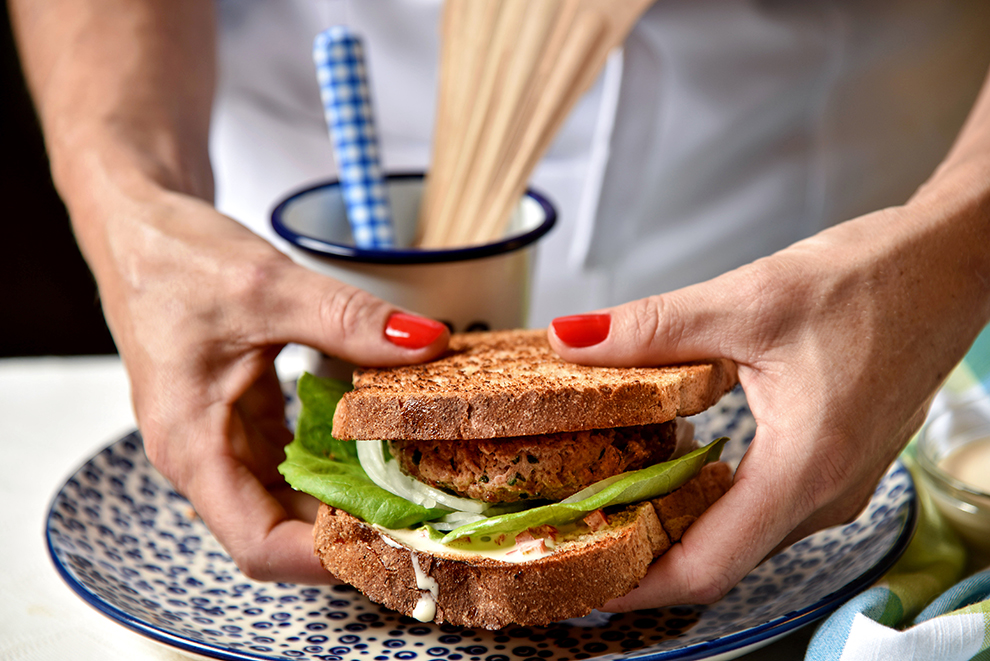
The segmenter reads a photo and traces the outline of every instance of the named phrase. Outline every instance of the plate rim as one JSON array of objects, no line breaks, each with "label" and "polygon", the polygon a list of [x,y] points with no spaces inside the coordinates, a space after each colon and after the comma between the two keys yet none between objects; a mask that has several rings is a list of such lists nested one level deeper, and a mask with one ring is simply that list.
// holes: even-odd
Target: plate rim
[{"label": "plate rim", "polygon": [[[906,502],[903,528],[894,544],[874,565],[854,579],[805,608],[792,611],[770,621],[733,634],[681,648],[686,654],[682,656],[662,656],[666,651],[627,657],[636,661],[694,661],[746,648],[792,632],[823,619],[827,615],[837,610],[851,598],[879,580],[903,555],[916,534],[919,517],[919,505],[914,477],[907,465],[899,457],[887,468],[904,471],[912,497]],[[747,639],[742,645],[740,640],[744,635]],[[687,654],[696,650],[701,654]]]},{"label": "plate rim", "polygon": [[86,603],[105,616],[140,634],[160,643],[205,656],[224,660],[243,661],[256,661],[260,659],[278,661],[285,661],[288,657],[261,656],[261,653],[243,654],[231,649],[198,642],[167,631],[136,617],[103,599],[75,577],[61,561],[57,555],[52,537],[51,522],[60,496],[70,480],[82,470],[91,461],[110,448],[131,439],[135,439],[143,450],[143,441],[139,431],[135,429],[104,446],[80,464],[67,476],[51,499],[45,521],[45,538],[48,555],[63,581]]},{"label": "plate rim", "polygon": [[[842,606],[851,597],[877,581],[904,553],[916,533],[919,505],[914,477],[905,463],[898,457],[887,470],[904,471],[910,496],[905,504],[907,510],[897,518],[903,519],[901,531],[894,543],[881,558],[865,571],[849,582],[806,607],[792,611],[766,622],[717,638],[674,649],[623,654],[622,658],[632,661],[697,661],[717,655],[735,652],[744,653],[746,648],[764,644],[822,619]],[[136,441],[143,451],[143,440],[139,430],[135,429],[108,443],[81,463],[65,477],[50,501],[45,520],[45,534],[46,550],[58,574],[71,590],[91,607],[113,621],[156,642],[199,655],[224,661],[284,661],[292,657],[268,655],[260,652],[243,653],[226,646],[200,642],[165,630],[132,615],[102,598],[75,577],[58,557],[52,535],[52,521],[59,499],[70,480],[88,464],[110,448],[128,440]],[[587,661],[608,657],[590,657]]]}]

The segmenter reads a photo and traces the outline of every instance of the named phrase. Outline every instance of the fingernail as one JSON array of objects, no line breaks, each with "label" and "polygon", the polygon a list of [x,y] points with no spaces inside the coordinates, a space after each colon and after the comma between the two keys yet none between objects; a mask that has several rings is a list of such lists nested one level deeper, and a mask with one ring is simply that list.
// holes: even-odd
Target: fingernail
[{"label": "fingernail", "polygon": [[410,349],[421,349],[431,344],[442,334],[446,327],[442,323],[426,318],[404,313],[393,313],[389,318],[385,328],[386,339],[397,346]]},{"label": "fingernail", "polygon": [[610,328],[610,314],[586,314],[561,317],[554,319],[552,323],[555,333],[560,340],[569,346],[579,348],[595,345],[605,340],[608,336]]}]

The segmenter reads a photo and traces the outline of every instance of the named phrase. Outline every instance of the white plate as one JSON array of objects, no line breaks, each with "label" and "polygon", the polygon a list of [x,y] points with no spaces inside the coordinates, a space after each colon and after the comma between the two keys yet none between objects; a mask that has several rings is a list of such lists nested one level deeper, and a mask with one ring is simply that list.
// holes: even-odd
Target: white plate
[{"label": "white plate", "polygon": [[[817,533],[778,554],[749,574],[727,597],[712,606],[686,606],[610,616],[599,614],[546,627],[512,627],[496,632],[420,623],[378,606],[347,586],[321,588],[253,582],[242,575],[188,504],[146,460],[139,434],[133,433],[110,445],[78,470],[54,498],[47,521],[47,544],[57,571],[80,597],[105,615],[154,640],[204,656],[222,659],[321,659],[473,661],[561,661],[577,659],[732,659],[825,616],[878,579],[902,553],[913,532],[916,516],[914,485],[908,472],[899,461],[887,472],[863,515],[853,523]],[[722,457],[737,462],[750,442],[756,426],[739,388],[695,420],[699,439],[706,440],[725,434],[733,438]]]}]

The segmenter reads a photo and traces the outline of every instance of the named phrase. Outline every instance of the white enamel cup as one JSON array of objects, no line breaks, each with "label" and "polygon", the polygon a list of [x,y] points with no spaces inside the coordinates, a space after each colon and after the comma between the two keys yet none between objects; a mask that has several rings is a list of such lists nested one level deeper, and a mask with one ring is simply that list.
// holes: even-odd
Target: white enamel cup
[{"label": "white enamel cup", "polygon": [[[391,206],[396,248],[392,250],[368,250],[355,247],[339,183],[333,180],[291,194],[274,209],[270,217],[275,232],[289,242],[289,255],[294,261],[313,270],[362,289],[409,311],[444,322],[455,332],[525,327],[535,243],[555,225],[556,213],[551,203],[539,193],[527,191],[514,211],[506,235],[493,243],[450,249],[418,249],[410,247],[414,240],[423,184],[423,174],[394,174],[386,177]],[[349,366],[314,351],[305,360],[307,370],[321,375],[349,379]]]}]

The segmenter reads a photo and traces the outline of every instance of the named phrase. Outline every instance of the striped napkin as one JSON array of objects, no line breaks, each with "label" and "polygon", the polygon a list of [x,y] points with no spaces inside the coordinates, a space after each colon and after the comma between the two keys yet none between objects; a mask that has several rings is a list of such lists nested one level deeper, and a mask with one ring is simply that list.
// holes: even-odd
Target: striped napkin
[{"label": "striped napkin", "polygon": [[[966,552],[960,541],[938,512],[920,481],[916,479],[919,501],[919,522],[917,531],[905,554],[878,584],[846,603],[822,624],[812,638],[805,661],[899,661],[918,660],[947,661],[990,660],[990,568],[957,583],[965,572]],[[955,403],[969,400],[990,393],[990,331],[989,327],[984,330],[962,362],[950,376],[933,405],[933,413]],[[914,473],[913,449],[910,445],[901,458]]]}]

